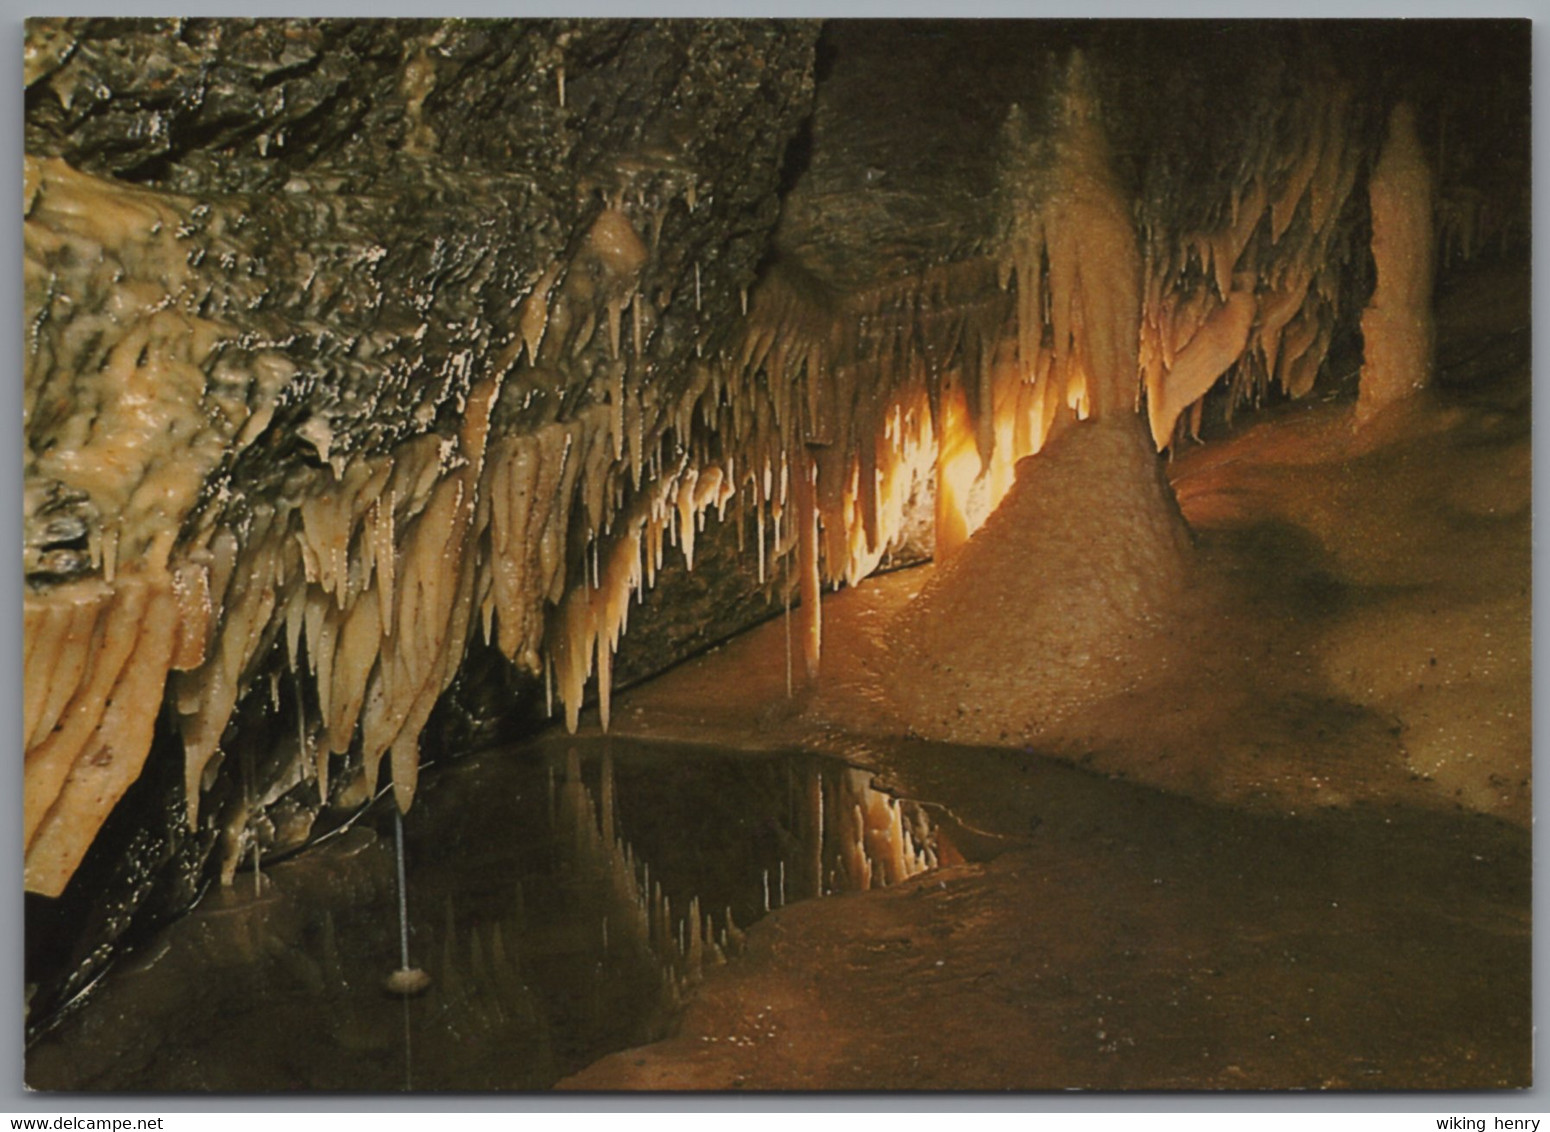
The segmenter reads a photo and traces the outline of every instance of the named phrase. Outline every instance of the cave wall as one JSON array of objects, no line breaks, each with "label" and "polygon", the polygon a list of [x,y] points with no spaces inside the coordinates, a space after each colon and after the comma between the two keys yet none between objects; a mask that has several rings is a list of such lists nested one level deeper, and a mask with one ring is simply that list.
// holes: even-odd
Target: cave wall
[{"label": "cave wall", "polygon": [[[1015,465],[1080,417],[1144,405],[1155,447],[1177,445],[1243,406],[1349,388],[1374,279],[1369,191],[1391,106],[1413,105],[1421,154],[1435,172],[1437,250],[1444,267],[1514,252],[1527,234],[1527,34],[1515,24],[971,22],[172,20],[31,20],[26,33],[25,531],[28,888],[64,897],[28,912],[72,941],[35,978],[66,998],[140,907],[176,906],[207,873],[306,842],[321,813],[349,813],[388,779],[407,807],[421,759],[597,702],[606,723],[609,691],[796,599],[809,669],[819,663],[819,589],[966,539],[1012,485]],[[1135,377],[1091,382],[1116,293],[1137,331]],[[1100,253],[1122,287],[1079,286],[1080,265]],[[79,926],[100,892],[117,894],[94,929]]]},{"label": "cave wall", "polygon": [[[699,357],[718,348],[774,226],[783,150],[811,102],[814,24],[747,21],[34,20],[27,27],[25,515],[28,889],[60,894],[118,799],[142,773],[182,799],[128,821],[59,907],[41,906],[36,919],[80,920],[95,891],[125,889],[124,872],[199,871],[212,853],[227,876],[243,853],[304,841],[319,806],[349,811],[375,791],[374,764],[388,749],[407,805],[420,732],[479,625],[492,638],[493,590],[501,588],[501,639],[533,698],[547,609],[587,573],[587,544],[610,514],[635,509],[646,459],[683,463],[690,407],[707,385]],[[496,476],[536,555],[526,576],[493,578],[489,505]],[[137,882],[106,935],[119,931],[147,885]],[[72,948],[76,984],[99,937]],[[352,740],[364,714],[374,751]]]}]

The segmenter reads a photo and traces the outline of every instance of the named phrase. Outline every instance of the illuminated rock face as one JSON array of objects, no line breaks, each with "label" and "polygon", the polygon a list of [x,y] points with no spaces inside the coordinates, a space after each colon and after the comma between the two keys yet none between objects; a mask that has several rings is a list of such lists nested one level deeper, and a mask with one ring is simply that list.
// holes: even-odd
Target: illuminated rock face
[{"label": "illuminated rock face", "polygon": [[[1379,157],[1390,94],[1352,61],[1373,54],[1357,38],[1288,46],[1265,28],[1233,28],[1235,47],[1181,70],[1179,50],[1147,48],[1132,25],[837,25],[826,32],[838,68],[814,89],[816,27],[797,23],[668,22],[39,21],[28,24],[26,196],[26,831],[28,889],[60,894],[130,783],[174,780],[176,822],[76,887],[78,896],[177,858],[185,882],[212,854],[228,879],[242,860],[303,842],[318,812],[357,806],[387,781],[405,808],[439,721],[480,700],[498,714],[539,704],[575,729],[594,696],[606,727],[617,664],[638,676],[747,621],[761,601],[798,604],[796,683],[821,667],[821,592],[935,545],[945,581],[897,627],[899,701],[921,732],[1012,743],[1055,727],[1082,690],[1129,680],[1127,640],[1154,629],[1188,564],[1185,534],[1157,472],[1157,452],[1242,403],[1307,395],[1368,298],[1367,214],[1379,276],[1367,315],[1414,329],[1430,283],[1393,266],[1421,256],[1420,145],[1398,116]],[[961,635],[988,589],[1017,631],[1021,696],[996,698],[982,683],[998,659]],[[665,652],[617,657],[636,603],[667,573],[681,581],[698,559],[715,575],[645,609]],[[1385,374],[1418,371],[1425,337],[1372,323],[1368,364]],[[1163,104],[1204,88],[1244,95],[1196,121]],[[1442,170],[1433,186],[1452,232],[1479,233]]]}]

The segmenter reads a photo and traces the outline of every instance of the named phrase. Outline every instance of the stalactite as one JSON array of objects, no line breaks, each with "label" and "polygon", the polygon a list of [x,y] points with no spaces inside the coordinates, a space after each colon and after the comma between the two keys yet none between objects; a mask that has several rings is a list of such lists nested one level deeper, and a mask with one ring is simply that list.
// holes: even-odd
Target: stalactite
[{"label": "stalactite", "polygon": [[174,660],[181,630],[179,605],[168,577],[153,574],[149,577],[120,577],[111,591],[90,582],[74,597],[27,604],[24,615],[29,641],[36,640],[28,661],[53,674],[44,695],[30,696],[33,718],[26,731],[37,740],[28,745],[25,758],[24,829],[26,883],[31,890],[53,895],[62,889],[107,814],[140,772],[159,710],[163,685]]},{"label": "stalactite", "polygon": [[[345,456],[321,413],[294,426],[319,457],[274,499],[230,514],[209,502],[182,543],[161,516],[189,514],[218,464],[264,432],[277,391],[297,375],[281,354],[260,344],[244,355],[250,397],[206,378],[235,329],[202,316],[179,237],[193,202],[87,178],[56,161],[26,160],[28,308],[42,310],[61,272],[87,270],[91,286],[123,294],[114,318],[48,319],[27,357],[28,420],[50,420],[74,395],[64,354],[90,338],[124,402],[99,406],[91,437],[28,450],[29,474],[87,491],[106,511],[89,553],[102,578],[28,595],[26,692],[28,885],[63,885],[79,856],[40,848],[50,815],[88,788],[82,762],[115,711],[114,786],[139,769],[165,681],[185,747],[185,789],[191,822],[245,690],[283,655],[297,684],[298,751],[324,800],[365,797],[386,757],[400,807],[414,797],[420,733],[476,630],[557,697],[572,731],[594,687],[604,728],[610,723],[613,661],[633,599],[656,581],[671,542],[692,570],[707,510],[752,504],[757,578],[781,599],[800,596],[799,639],[807,680],[819,673],[823,585],[859,584],[899,542],[911,500],[934,491],[936,554],[945,563],[1014,487],[1016,465],[1080,421],[1129,415],[1143,391],[1155,446],[1199,424],[1201,399],[1227,374],[1233,402],[1257,400],[1271,381],[1296,397],[1308,392],[1329,346],[1334,315],[1332,241],[1363,158],[1343,127],[1351,94],[1337,83],[1305,95],[1308,124],[1288,151],[1248,162],[1212,222],[1188,232],[1151,222],[1120,190],[1085,61],[1074,55],[1053,101],[1053,132],[1038,140],[1012,129],[1002,248],[842,295],[789,261],[777,261],[741,298],[746,316],[724,345],[670,380],[650,366],[664,327],[661,291],[644,287],[669,235],[660,208],[621,184],[591,197],[589,221],[565,259],[532,264],[486,372],[469,374],[460,424]],[[1371,188],[1379,269],[1362,403],[1385,375],[1422,373],[1414,360],[1386,360],[1382,318],[1416,324],[1417,299],[1395,293],[1396,263],[1431,256],[1414,235],[1431,191],[1409,119],[1398,112]],[[505,386],[571,390],[509,426],[492,426]],[[71,844],[83,851],[112,800],[89,805]],[[887,832],[889,846],[879,877],[899,875],[904,835]],[[330,784],[329,757],[359,758],[355,780]],[[701,265],[695,260],[680,282],[701,310]],[[422,66],[411,75],[422,100],[435,78]],[[163,454],[187,435],[193,448],[173,461]],[[130,680],[143,709],[118,694]]]},{"label": "stalactite", "polygon": [[1160,450],[1170,445],[1181,420],[1227,374],[1229,406],[1260,401],[1272,379],[1292,398],[1307,395],[1324,360],[1338,312],[1330,297],[1335,292],[1329,280],[1347,266],[1331,257],[1335,237],[1362,162],[1362,153],[1347,134],[1351,92],[1333,76],[1303,93],[1297,120],[1307,124],[1288,152],[1264,151],[1258,163],[1243,167],[1216,228],[1180,234],[1158,214],[1147,250],[1145,301],[1141,329],[1141,367],[1153,440]]}]

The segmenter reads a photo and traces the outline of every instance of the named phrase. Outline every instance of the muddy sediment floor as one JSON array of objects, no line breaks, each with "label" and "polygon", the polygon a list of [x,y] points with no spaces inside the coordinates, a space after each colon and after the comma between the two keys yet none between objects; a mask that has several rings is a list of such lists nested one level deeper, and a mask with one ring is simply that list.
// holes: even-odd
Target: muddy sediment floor
[{"label": "muddy sediment floor", "polygon": [[[1527,366],[1494,386],[1432,391],[1357,433],[1349,405],[1298,406],[1174,462],[1169,474],[1196,539],[1187,590],[1109,687],[1023,747],[964,748],[910,737],[889,690],[899,613],[929,583],[926,571],[873,580],[825,604],[826,676],[787,700],[783,627],[776,622],[623,698],[615,717],[622,731],[840,750],[906,796],[930,796],[983,836],[974,847],[987,858],[888,890],[791,908],[751,932],[749,954],[698,992],[673,1040],[616,1055],[561,1083],[567,1088],[934,1089],[1502,1088],[1530,1085],[1530,601]],[[981,672],[975,696],[1001,697],[994,672]],[[993,640],[1001,630],[990,618],[961,629]]]}]

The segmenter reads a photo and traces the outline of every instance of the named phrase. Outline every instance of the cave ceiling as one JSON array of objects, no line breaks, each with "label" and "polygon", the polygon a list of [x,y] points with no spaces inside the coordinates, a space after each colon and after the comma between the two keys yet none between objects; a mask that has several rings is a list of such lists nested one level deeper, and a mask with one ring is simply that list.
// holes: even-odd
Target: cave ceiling
[{"label": "cave ceiling", "polygon": [[1375,292],[1371,186],[1388,138],[1403,129],[1433,179],[1439,260],[1464,262],[1527,237],[1527,37],[1510,22],[771,21],[38,19],[26,37],[24,513],[27,885],[75,942],[41,979],[60,1000],[90,980],[96,951],[145,908],[167,911],[252,850],[304,843],[317,815],[359,807],[387,782],[408,808],[421,758],[555,715],[607,714],[612,684],[656,671],[797,598],[808,674],[819,666],[819,592],[969,537],[942,469],[956,452],[993,480],[1078,418],[1142,408],[1153,451],[1172,448],[1245,407],[1355,389],[1361,316]]}]

